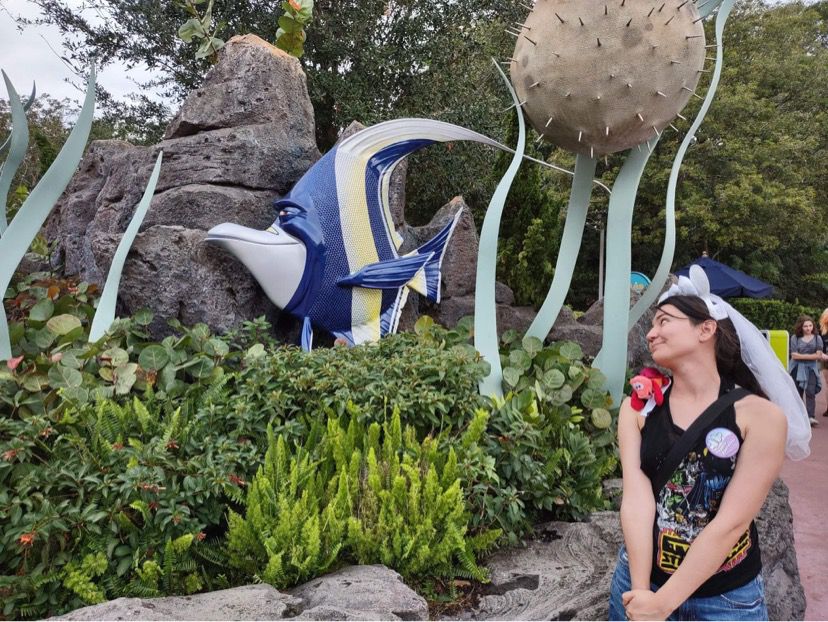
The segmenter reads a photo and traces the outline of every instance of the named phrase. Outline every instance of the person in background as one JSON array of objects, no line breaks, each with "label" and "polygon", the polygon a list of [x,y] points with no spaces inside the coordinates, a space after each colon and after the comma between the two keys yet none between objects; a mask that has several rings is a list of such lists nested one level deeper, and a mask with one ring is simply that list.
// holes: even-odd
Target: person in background
[{"label": "person in background", "polygon": [[[820,335],[823,342],[823,357],[821,365],[822,370],[821,373],[823,385],[828,384],[828,307],[822,313],[818,322]],[[828,408],[823,414],[824,417],[828,417]]]},{"label": "person in background", "polygon": [[804,393],[804,398],[807,412],[811,426],[815,426],[819,423],[815,417],[815,395],[821,391],[822,385],[822,378],[819,367],[819,362],[825,359],[823,339],[816,333],[816,326],[814,320],[809,316],[801,314],[794,328],[794,332],[790,340],[790,360],[789,371],[799,390]]}]

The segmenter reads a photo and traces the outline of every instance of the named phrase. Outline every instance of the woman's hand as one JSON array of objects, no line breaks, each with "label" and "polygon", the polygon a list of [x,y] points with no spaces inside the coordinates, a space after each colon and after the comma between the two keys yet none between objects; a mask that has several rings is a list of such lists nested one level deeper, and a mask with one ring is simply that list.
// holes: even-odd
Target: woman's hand
[{"label": "woman's hand", "polygon": [[672,614],[673,609],[659,598],[658,594],[648,590],[643,590],[639,589],[626,592],[622,595],[622,602],[624,606],[628,620],[642,621],[651,620],[664,621]]}]

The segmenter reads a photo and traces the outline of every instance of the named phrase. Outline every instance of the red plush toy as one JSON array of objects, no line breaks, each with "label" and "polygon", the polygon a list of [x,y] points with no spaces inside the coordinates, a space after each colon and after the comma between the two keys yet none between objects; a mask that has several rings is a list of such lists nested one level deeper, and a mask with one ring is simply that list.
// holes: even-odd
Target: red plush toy
[{"label": "red plush toy", "polygon": [[664,399],[664,390],[670,385],[670,378],[664,375],[655,368],[646,367],[641,370],[640,374],[635,376],[629,381],[633,391],[631,398],[631,404],[634,410],[641,412],[652,398],[654,402],[652,407],[662,404]]}]

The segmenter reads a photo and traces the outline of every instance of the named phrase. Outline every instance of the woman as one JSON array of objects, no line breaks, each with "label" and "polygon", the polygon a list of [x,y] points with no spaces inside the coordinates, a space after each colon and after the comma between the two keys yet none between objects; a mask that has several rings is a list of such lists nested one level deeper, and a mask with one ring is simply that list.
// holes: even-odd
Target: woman
[{"label": "woman", "polygon": [[812,318],[806,315],[801,315],[794,328],[794,334],[790,339],[790,354],[791,358],[789,370],[801,393],[804,393],[807,413],[812,426],[819,425],[815,416],[815,397],[822,389],[822,379],[818,362],[823,360],[823,342],[820,336],[816,334],[815,324]]},{"label": "woman", "polygon": [[[767,620],[757,531],[753,522],[780,470],[785,453],[794,458],[807,457],[810,432],[803,406],[790,379],[759,332],[727,303],[709,293],[709,284],[701,268],[692,267],[689,279],[682,277],[659,302],[648,339],[653,360],[673,374],[662,383],[665,388],[662,400],[625,400],[620,410],[618,435],[623,473],[622,525],[624,540],[612,582],[609,620]],[[689,444],[690,449],[676,459],[677,469],[667,465],[676,455],[671,446]],[[748,394],[729,406],[721,405],[743,394]],[[736,383],[753,394],[733,388]],[[783,409],[765,398],[770,395]]]},{"label": "woman", "polygon": [[[819,320],[819,330],[823,345],[823,354],[821,370],[822,383],[825,387],[828,382],[828,307],[822,313]],[[823,416],[828,417],[828,408],[823,414]]]}]

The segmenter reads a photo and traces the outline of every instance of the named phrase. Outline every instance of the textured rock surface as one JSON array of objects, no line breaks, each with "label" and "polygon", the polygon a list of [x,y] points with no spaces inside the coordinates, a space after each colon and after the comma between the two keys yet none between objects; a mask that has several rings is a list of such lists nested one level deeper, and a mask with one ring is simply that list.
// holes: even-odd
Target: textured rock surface
[{"label": "textured rock surface", "polygon": [[268,585],[249,585],[241,587],[190,596],[147,599],[129,598],[120,598],[96,605],[82,608],[53,619],[66,620],[277,620],[292,616],[301,611],[302,600],[279,592]]},{"label": "textured rock surface", "polygon": [[247,271],[230,255],[200,245],[206,230],[224,221],[264,230],[273,220],[272,201],[286,192],[319,157],[314,138],[313,112],[300,62],[254,36],[235,37],[220,51],[218,63],[208,72],[202,87],[190,93],[168,128],[163,142],[151,147],[138,147],[119,141],[93,142],[80,168],[48,223],[47,236],[57,241],[65,272],[103,285],[114,250],[139,201],[159,150],[165,154],[154,199],[125,265],[119,296],[120,311],[126,314],[147,306],[157,315],[151,331],[157,336],[166,332],[166,321],[174,317],[186,323],[202,321],[221,331],[245,319],[276,312]]},{"label": "textured rock surface", "polygon": [[294,589],[291,594],[282,593],[268,585],[250,585],[237,588],[190,596],[147,599],[123,598],[79,609],[54,619],[67,620],[271,620],[288,619],[311,620],[428,620],[428,608],[425,600],[403,583],[400,575],[384,566],[351,566],[311,581]]},{"label": "textured rock surface", "polygon": [[547,0],[536,4],[519,33],[510,69],[513,84],[525,111],[535,129],[556,144],[574,152],[597,157],[632,147],[657,137],[685,106],[698,82],[705,56],[704,30],[695,3],[679,0],[667,0],[660,6],[644,2],[613,0]]},{"label": "textured rock surface", "polygon": [[[477,607],[451,619],[548,620],[607,620],[609,587],[622,537],[618,512],[599,512],[591,515],[589,523],[550,523],[538,529],[538,538],[523,549],[506,550],[496,554],[487,562],[492,574],[492,581]],[[767,602],[771,620],[803,620],[805,611],[804,593],[800,581],[794,546],[792,520],[786,487],[781,480],[777,480],[757,521],[762,549]]]},{"label": "textured rock surface", "polygon": [[292,595],[302,600],[304,609],[297,619],[318,620],[325,619],[348,620],[428,620],[428,609],[426,601],[405,584],[399,574],[381,565],[351,566],[313,580],[291,591]]}]

